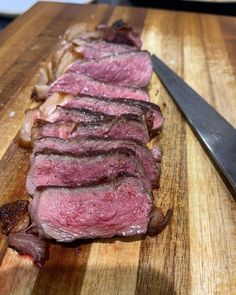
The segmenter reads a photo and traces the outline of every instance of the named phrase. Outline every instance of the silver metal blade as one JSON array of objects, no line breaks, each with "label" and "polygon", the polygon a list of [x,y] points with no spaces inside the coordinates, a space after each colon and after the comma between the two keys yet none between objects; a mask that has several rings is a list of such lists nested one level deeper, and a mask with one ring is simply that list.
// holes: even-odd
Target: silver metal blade
[{"label": "silver metal blade", "polygon": [[231,191],[235,197],[236,195],[236,129],[231,125],[199,95],[177,75],[159,59],[153,54],[152,59],[154,70],[178,106],[190,125],[206,148],[214,161],[227,180]]}]

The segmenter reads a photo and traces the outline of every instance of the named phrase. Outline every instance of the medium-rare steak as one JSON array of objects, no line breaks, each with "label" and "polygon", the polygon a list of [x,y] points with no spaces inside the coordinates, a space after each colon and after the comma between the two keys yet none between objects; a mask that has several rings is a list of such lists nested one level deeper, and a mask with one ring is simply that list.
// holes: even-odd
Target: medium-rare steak
[{"label": "medium-rare steak", "polygon": [[136,153],[142,163],[145,171],[152,184],[152,187],[158,187],[159,181],[160,169],[157,169],[154,159],[150,150],[144,144],[139,141],[132,139],[119,140],[111,138],[86,137],[79,139],[69,139],[65,140],[58,138],[48,137],[44,137],[34,141],[34,145],[33,154],[47,150],[57,151],[64,153],[68,153],[76,155],[81,154],[88,152],[95,151],[109,151],[113,149],[122,148],[126,148],[130,149]]},{"label": "medium-rare steak", "polygon": [[73,73],[83,74],[93,79],[104,83],[108,83],[140,88],[145,87],[149,84],[151,79],[152,73],[152,64],[151,60],[150,55],[147,51],[133,51],[135,52],[122,53],[117,55],[105,57],[100,59],[94,60],[78,60],[71,64],[68,68],[66,72],[68,73],[72,72]]},{"label": "medium-rare steak", "polygon": [[61,106],[57,106],[54,112],[49,116],[45,119],[49,122],[59,122],[63,121],[64,122],[71,121],[76,123],[79,122],[93,122],[112,119],[115,117],[99,112],[94,112],[88,109],[68,108]]},{"label": "medium-rare steak", "polygon": [[112,55],[115,55],[121,53],[133,51],[137,50],[137,48],[136,47],[122,44],[116,44],[103,41],[97,41],[85,42],[85,44],[83,40],[81,45],[81,40],[74,40],[73,43],[74,45],[78,45],[75,49],[77,53],[82,54],[85,59],[97,59]]},{"label": "medium-rare steak", "polygon": [[144,120],[148,128],[149,132],[152,137],[156,135],[160,132],[163,125],[164,121],[161,111],[158,105],[148,102],[126,99],[118,98],[120,99],[103,98],[91,97],[81,96],[83,97],[78,97],[68,102],[65,106],[67,108],[79,108],[88,109],[97,112],[102,112],[110,115],[114,115],[119,116],[123,114],[135,114],[141,116]]},{"label": "medium-rare steak", "polygon": [[33,162],[27,177],[26,187],[30,195],[34,195],[36,188],[43,186],[67,186],[71,187],[87,185],[92,182],[97,182],[103,179],[106,179],[114,177],[121,173],[128,173],[141,179],[146,190],[149,192],[151,191],[151,184],[145,172],[142,164],[140,160],[132,150],[125,148],[119,148],[108,151],[110,152],[96,151],[88,152],[84,154],[74,155],[67,153],[63,153],[47,151],[36,153],[33,159]]},{"label": "medium-rare steak", "polygon": [[133,115],[129,114],[127,115],[123,115],[119,117],[115,117],[112,119],[99,121],[95,122],[85,123],[63,122],[51,123],[43,121],[37,122],[32,129],[32,140],[42,137],[57,137],[65,139],[70,138],[80,138],[84,136],[97,136],[106,138],[111,137],[116,139],[120,139],[131,138],[139,140],[145,144],[150,140],[147,128],[143,121],[140,117]]},{"label": "medium-rare steak", "polygon": [[50,187],[37,191],[34,198],[31,202],[29,208],[32,219],[38,230],[39,235],[46,238],[51,238],[61,242],[69,242],[77,239],[88,238],[109,238],[115,236],[129,236],[146,233],[149,221],[149,215],[152,209],[152,200],[149,193],[144,189],[142,181],[138,178],[131,176],[121,176],[104,183],[77,188],[52,188]]},{"label": "medium-rare steak", "polygon": [[130,87],[107,84],[94,80],[82,74],[72,73],[66,73],[63,75],[51,85],[49,95],[56,92],[70,94],[74,96],[81,95],[86,95],[99,97],[124,98],[148,101],[150,96],[144,91],[140,89],[137,89]]}]

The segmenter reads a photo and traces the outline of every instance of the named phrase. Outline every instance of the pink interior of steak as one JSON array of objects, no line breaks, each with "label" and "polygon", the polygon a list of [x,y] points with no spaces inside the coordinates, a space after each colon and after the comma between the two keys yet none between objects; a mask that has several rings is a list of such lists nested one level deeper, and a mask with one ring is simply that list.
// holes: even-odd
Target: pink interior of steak
[{"label": "pink interior of steak", "polygon": [[75,96],[78,95],[87,95],[100,97],[104,97],[121,98],[119,97],[148,101],[150,96],[144,91],[140,89],[135,89],[130,87],[113,85],[111,84],[107,84],[100,82],[94,80],[82,74],[72,73],[66,73],[53,83],[50,88],[49,95],[56,92],[70,94]]},{"label": "pink interior of steak", "polygon": [[132,114],[143,115],[142,111],[137,107],[134,105],[130,105],[119,103],[119,101],[114,101],[112,102],[108,100],[107,101],[99,98],[85,97],[77,97],[69,102],[64,106],[67,108],[83,108],[88,109],[99,112],[103,112],[110,115],[116,115],[118,116],[124,114],[130,113]]},{"label": "pink interior of steak", "polygon": [[48,122],[64,122],[71,121],[76,123],[79,122],[93,122],[105,119],[106,118],[110,118],[109,116],[103,113],[94,112],[86,109],[82,109],[68,108],[61,106],[57,106],[55,110],[47,119]]},{"label": "pink interior of steak", "polygon": [[[39,84],[34,88],[37,98],[49,99],[37,109],[28,111],[21,132],[22,141],[29,143],[31,133],[35,144],[31,161],[31,167],[27,179],[27,188],[33,199],[30,204],[29,208],[35,231],[30,233],[22,232],[10,235],[9,244],[19,251],[33,256],[35,261],[42,265],[47,254],[47,245],[41,238],[49,238],[64,242],[68,242],[83,238],[109,238],[115,236],[127,236],[147,233],[154,234],[163,229],[168,222],[171,215],[171,210],[164,216],[161,210],[154,207],[150,189],[158,187],[161,153],[160,147],[154,147],[151,152],[145,145],[152,138],[160,132],[164,119],[158,106],[148,102],[150,95],[143,89],[150,83],[152,72],[151,58],[149,52],[139,50],[141,46],[140,35],[120,19],[111,26],[101,25],[96,32],[81,32],[81,28],[75,25],[65,35],[60,45],[48,61],[41,68]],[[39,236],[34,235],[38,232]]]},{"label": "pink interior of steak", "polygon": [[142,187],[142,183],[136,178],[132,177],[122,177],[124,178],[102,185],[88,187],[90,188],[73,189],[59,188],[61,189],[50,188],[37,192],[35,198],[31,201],[30,208],[31,216],[38,228],[40,235],[60,241],[66,242],[81,238],[94,238],[98,237],[105,238],[109,238],[116,235],[123,236],[146,233],[149,220],[149,216],[152,206],[152,202],[149,196]]},{"label": "pink interior of steak", "polygon": [[113,137],[117,139],[130,138],[138,139],[139,140],[144,143],[147,143],[150,139],[146,126],[142,123],[129,120],[125,121],[118,120],[114,120],[109,123],[105,124],[106,123],[97,122],[96,127],[95,124],[79,125],[74,130],[70,137],[73,138],[79,138],[82,136],[94,136],[109,137]]},{"label": "pink interior of steak", "polygon": [[35,188],[42,186],[68,186],[72,187],[85,185],[92,182],[114,177],[121,173],[128,173],[136,176],[142,179],[144,185],[148,192],[151,190],[150,182],[147,178],[141,162],[131,150],[125,149],[118,149],[107,152],[93,152],[88,155],[84,154],[79,156],[62,155],[52,154],[47,152],[46,154],[40,153],[35,155],[30,171],[27,178],[27,189],[29,194],[33,195],[35,191]]},{"label": "pink interior of steak", "polygon": [[80,60],[76,61],[69,66],[66,72],[70,72],[83,74],[90,77],[95,80],[105,83],[109,83],[114,84],[135,87],[146,87],[150,82],[152,74],[152,65],[150,55],[147,51],[135,51],[133,52],[123,53],[116,55],[103,58],[95,60]]},{"label": "pink interior of steak", "polygon": [[117,139],[132,138],[136,139],[146,144],[150,139],[146,125],[143,123],[142,119],[132,116],[128,115],[126,116],[122,116],[109,120],[101,121],[86,123],[80,123],[76,124],[73,122],[61,122],[53,123],[41,122],[37,124],[33,127],[32,134],[32,139],[43,137],[59,137],[64,139],[71,138],[80,138],[86,136],[97,136],[106,138],[107,137],[112,137]]},{"label": "pink interior of steak", "polygon": [[[133,51],[138,49],[136,47],[132,46],[110,43],[103,41],[92,41],[84,44],[77,44],[81,46],[76,47],[76,51],[83,54],[84,58],[87,59],[93,59],[104,58],[102,57],[118,54],[120,53]],[[76,39],[74,42],[76,46]],[[79,39],[80,43],[82,42]]]},{"label": "pink interior of steak", "polygon": [[[55,151],[77,155],[97,150],[98,151],[109,151],[113,149],[120,148],[127,148],[131,150],[136,153],[142,163],[148,177],[151,181],[153,187],[157,187],[159,183],[159,171],[156,167],[155,161],[151,152],[145,145],[138,141],[131,139],[121,140],[117,140],[113,138],[87,137],[79,139],[73,139],[63,140],[59,138],[52,138],[48,137],[39,139],[34,142],[34,147],[33,154],[47,150]],[[32,159],[35,157],[33,155]]]}]

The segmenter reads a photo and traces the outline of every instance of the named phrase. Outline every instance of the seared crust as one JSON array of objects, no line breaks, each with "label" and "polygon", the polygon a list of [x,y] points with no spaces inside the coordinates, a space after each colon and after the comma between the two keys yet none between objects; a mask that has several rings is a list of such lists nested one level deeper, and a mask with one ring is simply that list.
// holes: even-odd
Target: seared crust
[{"label": "seared crust", "polygon": [[3,234],[7,235],[11,233],[12,232],[18,232],[24,230],[29,224],[29,216],[28,209],[29,201],[27,200],[18,200],[14,202],[6,204],[1,207],[0,208],[0,228]]},{"label": "seared crust", "polygon": [[[60,189],[58,190],[65,189],[76,190],[80,190],[84,188],[89,188],[104,186],[109,186],[115,182],[121,182],[127,178],[134,178],[138,179],[137,177],[130,174],[126,172],[121,172],[123,173],[118,173],[116,177],[112,178],[103,178],[98,181],[95,181],[91,182],[79,187],[60,186],[43,186],[37,187],[36,191],[42,192],[49,189]],[[152,192],[150,192],[149,196],[152,197]]]},{"label": "seared crust", "polygon": [[101,112],[97,112],[89,110],[90,109],[78,108],[67,108],[63,106],[58,105],[56,108],[57,109],[63,111],[64,113],[69,115],[71,113],[79,114],[81,113],[89,115],[87,116],[97,117],[98,120],[110,120],[115,118],[116,116],[109,115]]},{"label": "seared crust", "polygon": [[103,155],[106,156],[112,156],[116,154],[123,154],[127,156],[132,156],[136,157],[137,156],[135,152],[133,150],[126,148],[122,148],[124,147],[120,148],[112,149],[108,151],[99,150],[91,151],[83,153],[77,154],[66,152],[66,153],[58,151],[50,150],[51,149],[46,149],[42,151],[35,153],[36,158],[39,155],[58,155],[68,157],[78,158],[91,157],[95,157]]},{"label": "seared crust", "polygon": [[[128,106],[134,106],[140,109],[143,114],[144,118],[143,119],[145,122],[149,131],[150,137],[152,138],[159,134],[162,130],[162,126],[159,128],[153,128],[153,123],[154,119],[153,117],[153,113],[159,113],[160,117],[163,119],[162,113],[160,107],[157,105],[153,103],[139,100],[120,98],[114,99],[113,98],[95,97],[91,97],[91,99],[98,100],[106,102],[110,102],[114,104],[124,104]],[[80,99],[79,97],[76,99]]]}]

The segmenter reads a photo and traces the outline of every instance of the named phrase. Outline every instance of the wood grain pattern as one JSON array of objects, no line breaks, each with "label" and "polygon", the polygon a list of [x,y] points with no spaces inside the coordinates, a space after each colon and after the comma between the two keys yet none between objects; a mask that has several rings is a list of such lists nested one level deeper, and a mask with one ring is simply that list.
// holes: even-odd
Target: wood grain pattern
[{"label": "wood grain pattern", "polygon": [[[153,294],[157,295],[162,294],[197,294],[235,294],[236,286],[235,273],[236,269],[235,236],[235,202],[213,165],[157,77],[153,75],[150,91],[152,101],[160,105],[165,117],[165,125],[162,135],[154,141],[161,144],[164,151],[162,167],[161,187],[155,194],[155,203],[165,209],[174,207],[174,215],[170,225],[159,236],[142,239],[113,239],[106,241],[92,241],[71,249],[53,244],[50,249],[50,259],[43,268],[39,269],[31,263],[30,259],[20,256],[10,249],[6,250],[4,240],[0,241],[0,294],[106,294]],[[33,105],[29,97],[37,76],[37,71],[40,61],[48,56],[67,27],[76,22],[88,22],[91,29],[99,23],[110,23],[121,17],[141,31],[144,48],[157,55],[179,74],[212,105],[236,127],[235,75],[236,69],[235,51],[236,37],[236,23],[234,18],[198,14],[134,8],[90,5],[85,6],[50,3],[39,3],[24,15],[16,19],[0,36],[0,193],[0,205],[21,198],[28,198],[25,188],[25,179],[28,168],[28,153],[17,146],[17,137],[24,115],[24,110]]]}]

